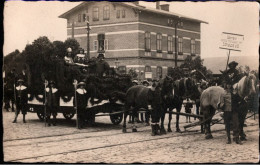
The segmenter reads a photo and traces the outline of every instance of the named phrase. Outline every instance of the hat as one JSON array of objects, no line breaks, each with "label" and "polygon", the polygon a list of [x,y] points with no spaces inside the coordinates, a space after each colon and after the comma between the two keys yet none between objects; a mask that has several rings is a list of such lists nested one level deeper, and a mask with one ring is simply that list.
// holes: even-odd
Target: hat
[{"label": "hat", "polygon": [[104,57],[105,59],[104,54],[98,54],[97,58],[103,58],[104,60]]},{"label": "hat", "polygon": [[85,82],[82,82],[78,83],[78,86],[82,86],[81,85],[85,86],[86,85]]},{"label": "hat", "polygon": [[24,80],[22,79],[20,79],[16,82],[24,82]]},{"label": "hat", "polygon": [[238,63],[234,61],[231,62],[227,65],[230,67],[233,65],[235,68],[238,64]]}]

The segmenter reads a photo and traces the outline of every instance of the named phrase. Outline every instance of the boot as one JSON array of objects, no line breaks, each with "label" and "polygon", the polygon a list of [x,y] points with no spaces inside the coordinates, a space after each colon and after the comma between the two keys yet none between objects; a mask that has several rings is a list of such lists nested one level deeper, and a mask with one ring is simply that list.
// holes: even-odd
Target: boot
[{"label": "boot", "polygon": [[152,131],[151,136],[155,136],[156,135],[155,130],[155,125],[151,124]]},{"label": "boot", "polygon": [[53,126],[56,126],[56,116],[53,116]]},{"label": "boot", "polygon": [[25,115],[23,115],[23,123],[26,123],[25,119]]},{"label": "boot", "polygon": [[226,144],[231,144],[231,138],[228,138]]},{"label": "boot", "polygon": [[161,135],[160,130],[159,132],[160,129],[159,124],[156,124],[155,127],[155,134],[157,135]]},{"label": "boot", "polygon": [[17,121],[18,114],[17,116],[16,114],[15,118],[12,123],[16,123]]},{"label": "boot", "polygon": [[16,123],[17,122],[16,118],[15,118],[12,123]]}]

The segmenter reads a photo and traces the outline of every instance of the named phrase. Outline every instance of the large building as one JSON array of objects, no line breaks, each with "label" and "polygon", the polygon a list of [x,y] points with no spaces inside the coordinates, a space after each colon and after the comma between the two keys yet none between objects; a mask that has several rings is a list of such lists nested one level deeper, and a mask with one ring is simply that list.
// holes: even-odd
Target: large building
[{"label": "large building", "polygon": [[87,49],[87,21],[91,28],[89,37],[90,57],[97,56],[98,53],[104,53],[107,60],[111,66],[117,67],[121,71],[127,71],[132,68],[137,71],[140,79],[151,78],[155,79],[166,75],[168,67],[174,67],[177,62],[178,67],[183,61],[187,55],[196,56],[200,55],[201,24],[206,22],[196,19],[169,12],[169,4],[160,5],[158,1],[155,8],[149,8],[141,5],[137,2],[109,2],[105,1],[101,2],[89,1],[82,3],[61,15],[60,18],[67,18],[67,37],[75,38],[80,44],[81,48]]}]

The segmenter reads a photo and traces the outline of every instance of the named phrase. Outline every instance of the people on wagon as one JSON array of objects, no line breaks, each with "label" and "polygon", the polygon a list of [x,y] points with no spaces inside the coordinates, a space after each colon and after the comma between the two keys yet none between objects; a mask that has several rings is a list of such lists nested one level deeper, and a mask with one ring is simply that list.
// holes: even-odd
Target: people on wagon
[{"label": "people on wagon", "polygon": [[80,48],[79,51],[79,53],[75,56],[74,61],[76,65],[81,65],[81,66],[85,64],[86,62],[84,51],[84,49]]},{"label": "people on wagon", "polygon": [[104,57],[105,59],[104,54],[100,53],[99,55],[98,53],[96,64],[96,72],[97,76],[102,77],[104,73],[105,73],[109,70],[110,66],[109,65],[104,59]]},{"label": "people on wagon", "polygon": [[78,129],[79,129],[83,128],[84,124],[84,119],[85,121],[84,115],[86,111],[85,112],[88,103],[87,92],[85,88],[86,86],[85,82],[81,82],[77,85],[78,87],[76,91],[76,100],[74,100],[74,105],[76,105],[76,107],[75,107],[77,111],[78,119]]},{"label": "people on wagon", "polygon": [[65,57],[64,56],[65,63],[69,65],[73,65],[74,63],[73,59],[72,58],[72,50],[73,49],[69,48],[67,49],[67,53]]},{"label": "people on wagon", "polygon": [[[58,90],[55,86],[55,82],[52,80],[50,80],[48,86],[46,88],[46,104],[45,102],[46,110],[46,117],[48,125],[50,127],[52,122],[53,126],[56,126],[56,120],[57,112],[59,104]],[[53,116],[53,120],[51,122],[51,115]]]},{"label": "people on wagon", "polygon": [[25,114],[26,116],[27,112],[26,108],[28,99],[27,94],[27,88],[24,84],[24,80],[23,79],[19,79],[17,82],[18,84],[15,89],[16,91],[16,109],[15,118],[13,122],[14,123],[18,122],[17,121],[17,118],[20,112],[21,111],[23,115],[23,122],[26,123],[25,118]]}]

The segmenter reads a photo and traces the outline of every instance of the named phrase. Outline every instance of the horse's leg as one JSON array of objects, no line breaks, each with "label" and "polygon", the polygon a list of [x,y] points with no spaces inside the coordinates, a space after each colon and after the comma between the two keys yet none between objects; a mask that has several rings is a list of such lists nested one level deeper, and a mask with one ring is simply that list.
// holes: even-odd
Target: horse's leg
[{"label": "horse's leg", "polygon": [[[205,133],[205,130],[203,122],[201,125],[201,133]],[[201,108],[200,115],[203,116],[204,116],[203,111],[202,113],[202,109]],[[200,121],[204,120],[202,119],[204,118],[199,118]]]},{"label": "horse's leg", "polygon": [[225,127],[227,135],[227,144],[231,144],[230,129],[231,114],[231,112],[227,111],[225,112],[224,113],[224,119]]},{"label": "horse's leg", "polygon": [[[181,132],[180,128],[179,127],[179,119],[180,115],[178,113],[176,116],[176,132]],[[180,107],[176,108],[177,112],[179,113],[181,110],[181,104]]]},{"label": "horse's leg", "polygon": [[204,116],[203,121],[204,119],[205,133],[205,137],[206,139],[210,139],[213,138],[210,132],[210,125],[211,121],[210,114],[210,107],[208,106],[206,107],[204,107],[203,112],[204,115],[202,116]]},{"label": "horse's leg", "polygon": [[166,115],[167,108],[163,108],[163,110],[161,118],[161,124],[160,133],[162,134],[166,134],[166,131],[164,127],[165,113]]},{"label": "horse's leg", "polygon": [[246,140],[246,135],[243,129],[245,121],[246,116],[248,112],[248,108],[245,102],[244,104],[239,107],[239,115],[238,113],[239,121],[239,132],[240,140],[242,141],[246,141],[247,139]]},{"label": "horse's leg", "polygon": [[138,108],[134,108],[132,112],[132,132],[137,132],[137,129],[135,123],[135,119],[139,117],[137,116],[138,114],[137,110],[140,110]]},{"label": "horse's leg", "polygon": [[[123,128],[122,132],[125,133],[127,132],[126,127],[126,119],[129,113],[128,114],[128,109],[127,107],[124,111],[124,117],[123,124]],[[130,116],[129,117],[130,119]]]},{"label": "horse's leg", "polygon": [[[199,111],[200,103],[198,102],[196,102],[196,115],[199,115]],[[196,117],[194,117],[194,120],[196,120]]]},{"label": "horse's leg", "polygon": [[169,108],[169,113],[170,111],[169,116],[168,129],[167,130],[168,132],[172,132],[171,127],[172,113],[170,113],[174,110]]},{"label": "horse's leg", "polygon": [[146,112],[145,113],[145,121],[147,126],[151,125],[150,124],[149,122],[150,116],[150,112],[148,111]]}]

